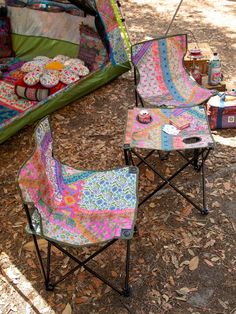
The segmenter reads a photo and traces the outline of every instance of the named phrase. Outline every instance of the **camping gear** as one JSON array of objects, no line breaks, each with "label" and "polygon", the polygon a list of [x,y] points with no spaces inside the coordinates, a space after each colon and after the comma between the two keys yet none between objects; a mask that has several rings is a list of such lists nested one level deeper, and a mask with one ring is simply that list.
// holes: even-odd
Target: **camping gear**
[{"label": "camping gear", "polygon": [[235,128],[236,128],[236,93],[232,91],[232,92],[219,93],[219,94],[213,97],[208,101],[207,105],[207,109],[209,122],[211,129]]},{"label": "camping gear", "polygon": [[194,65],[200,66],[199,67],[199,69],[203,76],[208,74],[208,63],[212,55],[212,51],[209,45],[210,44],[198,42],[197,41],[192,33],[192,35],[194,38],[195,42],[193,43],[188,43],[188,53],[185,55],[184,60],[184,65],[187,70],[190,72]]},{"label": "camping gear", "polygon": [[162,37],[142,42],[132,45],[131,50],[131,59],[135,69],[134,71],[135,83],[136,107],[138,104],[138,97],[144,107],[144,105],[175,107],[188,107],[205,103],[213,94],[208,90],[199,86],[189,75],[185,70],[183,66],[183,58],[187,50],[187,34],[181,34],[164,37]]},{"label": "camping gear", "polygon": [[[28,222],[27,231],[32,235],[47,291],[52,289],[80,267],[83,267],[121,295],[129,296],[129,276],[130,242],[133,235],[137,206],[137,191],[138,169],[134,167],[126,167],[105,171],[81,170],[75,169],[62,163],[53,157],[53,141],[48,118],[44,118],[38,125],[35,131],[36,146],[32,155],[20,169],[18,179],[18,183]],[[86,263],[116,242],[119,238],[125,240],[127,245],[125,263],[125,283],[122,289],[118,288],[112,283],[89,267]],[[50,272],[51,250],[52,245],[76,262],[76,266],[65,274],[52,281]],[[77,247],[99,245],[99,249],[83,261],[72,255],[66,250],[64,246]],[[47,267],[44,266],[37,240],[38,236],[48,240]]]},{"label": "camping gear", "polygon": [[214,53],[209,63],[208,68],[208,84],[212,86],[217,85],[221,82],[221,62],[218,53]]},{"label": "camping gear", "polygon": [[169,24],[165,33],[165,36],[167,36],[169,32],[170,28],[171,28],[176,16],[177,15],[180,8],[183,2],[183,0],[180,0],[180,1],[175,11],[170,23]]},{"label": "camping gear", "polygon": [[202,85],[202,75],[200,71],[199,66],[194,64],[193,69],[191,71],[191,75],[194,79],[199,85]]},{"label": "camping gear", "polygon": [[[27,102],[14,94],[14,84],[23,77],[19,66],[3,76],[0,82],[1,90],[7,89],[12,92],[7,99],[6,93],[0,95],[0,144],[26,125],[30,124],[42,117],[74,101],[109,82],[116,77],[130,69],[130,65],[126,51],[129,42],[120,18],[118,9],[114,0],[98,0],[94,1],[86,0],[72,0],[73,4],[69,1],[58,1],[32,0],[25,2],[18,0],[7,0],[8,19],[11,23],[11,30],[7,33],[12,42],[12,47],[16,56],[15,64],[27,62],[42,56],[52,58],[61,55],[72,58],[83,58],[85,65],[91,72],[75,83],[70,82],[67,72],[62,82],[71,83],[64,88],[35,103],[31,103],[32,96]],[[10,66],[15,62],[10,59],[6,66]],[[24,108],[18,108],[21,101],[25,104]],[[49,87],[47,79],[44,83]],[[9,55],[13,54],[9,50]]]},{"label": "camping gear", "polygon": [[[150,192],[139,204],[139,207],[157,192],[167,185],[171,187],[178,193],[183,196],[186,200],[203,214],[207,214],[208,210],[206,202],[204,165],[207,158],[214,145],[214,141],[208,123],[204,105],[187,108],[174,108],[176,109],[150,108],[147,109],[153,120],[148,124],[144,124],[139,122],[136,117],[142,109],[136,107],[132,110],[128,110],[128,114],[124,144],[124,152],[127,165],[134,165],[134,155],[138,158],[137,166],[145,165],[164,182]],[[202,191],[202,205],[197,204],[196,200],[189,197],[188,193],[185,194],[176,184],[172,183],[173,179],[180,174],[184,174],[183,170],[192,165],[196,171],[200,171],[201,175]],[[156,152],[174,152],[185,159],[185,163],[178,168],[173,174],[168,177],[165,176],[158,167],[162,167],[161,163],[156,161],[154,166],[148,158]],[[188,157],[183,153],[187,151],[194,152]],[[175,126],[171,124],[175,123]]]}]

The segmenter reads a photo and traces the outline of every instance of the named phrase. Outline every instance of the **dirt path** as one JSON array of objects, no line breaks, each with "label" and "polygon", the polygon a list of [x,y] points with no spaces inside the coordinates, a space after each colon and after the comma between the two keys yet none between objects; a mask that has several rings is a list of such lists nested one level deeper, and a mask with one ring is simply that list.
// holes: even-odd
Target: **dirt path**
[{"label": "dirt path", "polygon": [[[236,260],[235,240],[236,228],[236,200],[235,196],[236,178],[236,129],[213,132],[217,146],[207,163],[207,180],[208,202],[210,213],[207,217],[201,216],[172,191],[168,188],[140,208],[138,219],[138,233],[132,241],[131,279],[133,294],[131,298],[120,297],[91,276],[79,271],[72,279],[64,282],[53,293],[45,291],[32,246],[24,247],[32,240],[24,231],[26,220],[14,182],[17,170],[33,149],[32,131],[34,127],[27,127],[0,146],[0,219],[1,223],[0,236],[0,314],[62,313],[67,304],[74,314],[108,313],[117,314],[129,313],[136,314],[178,313],[236,314],[236,290],[235,286]],[[133,83],[131,74],[122,77],[77,102],[58,111],[51,116],[55,140],[55,155],[63,162],[79,168],[105,169],[119,166],[124,164],[122,149],[124,126],[127,108],[134,105]],[[185,1],[172,30],[179,32],[190,29],[200,41],[207,42],[220,53],[223,61],[223,70],[228,86],[235,87],[236,77],[233,68],[235,63],[236,11],[235,1],[191,1]],[[134,41],[163,34],[178,1],[131,0],[122,2],[131,36]],[[122,242],[98,259],[92,266],[102,265],[102,271],[119,283],[122,267],[121,258],[124,253],[124,248]],[[190,168],[180,183],[193,196],[198,195],[200,190],[196,174]],[[155,184],[144,167],[141,171],[140,198]],[[63,272],[72,264],[55,250],[52,268],[57,269],[63,265]],[[171,172],[176,161],[173,156],[162,169],[167,173]],[[65,310],[63,314],[69,314],[70,310]]]}]

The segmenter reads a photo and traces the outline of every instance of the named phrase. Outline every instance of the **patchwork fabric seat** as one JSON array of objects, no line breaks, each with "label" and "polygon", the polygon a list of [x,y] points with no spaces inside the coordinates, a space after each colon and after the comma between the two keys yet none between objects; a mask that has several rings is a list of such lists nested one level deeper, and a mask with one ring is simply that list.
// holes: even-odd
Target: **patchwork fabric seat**
[{"label": "patchwork fabric seat", "polygon": [[168,36],[163,38],[159,38],[142,42],[135,44],[131,47],[131,59],[134,66],[134,70],[136,91],[136,105],[138,105],[138,97],[144,107],[146,104],[154,106],[181,107],[188,107],[203,104],[212,96],[212,92],[198,85],[194,79],[192,79],[186,71],[183,65],[183,59],[187,49],[187,34],[182,34],[180,35]]},{"label": "patchwork fabric seat", "polygon": [[[61,163],[53,157],[53,142],[48,117],[39,123],[35,133],[36,147],[34,153],[19,171],[18,183],[28,220],[27,230],[32,234],[47,290],[51,290],[60,282],[65,279],[67,275],[53,283],[50,278],[50,263],[51,245],[55,246],[79,264],[73,269],[75,270],[82,266],[107,284],[120,294],[128,295],[129,291],[128,281],[129,271],[130,240],[133,234],[137,205],[137,188],[138,172],[136,167],[125,167],[107,171],[90,171],[78,170]],[[91,259],[114,243],[118,239],[123,239],[127,241],[126,270],[124,289],[119,289],[85,265]],[[76,247],[100,244],[106,242],[98,251],[84,261],[79,260],[68,253],[62,246],[68,245]],[[45,238],[49,243],[46,269],[39,249],[36,235]],[[73,272],[69,270],[68,275]]]}]

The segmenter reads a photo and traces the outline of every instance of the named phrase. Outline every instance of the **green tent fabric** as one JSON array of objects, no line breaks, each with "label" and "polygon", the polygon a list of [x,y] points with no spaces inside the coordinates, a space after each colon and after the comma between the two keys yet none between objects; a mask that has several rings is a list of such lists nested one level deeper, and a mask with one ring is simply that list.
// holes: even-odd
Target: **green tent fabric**
[{"label": "green tent fabric", "polygon": [[107,83],[118,76],[130,69],[130,65],[127,54],[127,36],[122,25],[115,2],[112,0],[82,1],[78,0],[68,1],[64,0],[60,1],[28,0],[21,1],[17,0],[8,0],[8,13],[11,23],[11,34],[13,49],[15,53],[16,60],[10,59],[8,65],[10,69],[12,65],[12,75],[13,79],[17,78],[19,70],[14,68],[15,64],[20,64],[26,61],[29,61],[38,56],[46,56],[52,58],[58,55],[64,55],[73,58],[78,57],[78,52],[80,48],[81,39],[80,32],[80,25],[86,25],[96,31],[107,52],[107,57],[106,62],[97,69],[78,81],[69,85],[43,100],[38,102],[27,101],[26,99],[21,99],[14,94],[14,86],[15,82],[3,77],[0,81],[0,144],[17,132],[26,125],[29,125],[46,115],[76,100]]}]

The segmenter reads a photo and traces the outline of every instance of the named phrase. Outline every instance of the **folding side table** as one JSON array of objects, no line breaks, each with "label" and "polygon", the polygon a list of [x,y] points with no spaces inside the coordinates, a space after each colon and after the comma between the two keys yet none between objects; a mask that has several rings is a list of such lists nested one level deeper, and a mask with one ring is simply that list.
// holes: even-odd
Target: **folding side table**
[{"label": "folding side table", "polygon": [[[140,202],[139,206],[144,203],[164,186],[168,185],[181,195],[191,204],[203,214],[208,214],[208,209],[206,205],[205,184],[204,164],[210,152],[214,146],[214,142],[208,122],[206,112],[204,106],[193,106],[195,107],[170,109],[156,108],[146,109],[151,116],[150,123],[141,123],[138,117],[142,109],[136,108],[128,111],[128,115],[124,143],[124,150],[125,160],[127,165],[134,165],[133,155],[137,157],[139,161],[136,166],[144,164],[154,172],[158,176],[162,179],[163,183],[158,186]],[[201,173],[202,189],[202,205],[198,205],[194,200],[190,198],[177,187],[172,181],[177,176],[189,165],[193,165],[194,169]],[[156,151],[163,151],[167,152],[174,151],[182,157],[185,163],[169,177],[165,177],[157,167],[152,165],[148,158]],[[170,125],[174,125],[178,134],[173,135],[165,132],[166,126],[170,127]],[[191,151],[190,157],[184,151],[190,149]],[[150,151],[143,156],[143,149]]]}]

